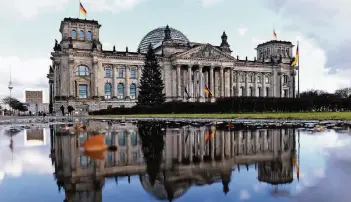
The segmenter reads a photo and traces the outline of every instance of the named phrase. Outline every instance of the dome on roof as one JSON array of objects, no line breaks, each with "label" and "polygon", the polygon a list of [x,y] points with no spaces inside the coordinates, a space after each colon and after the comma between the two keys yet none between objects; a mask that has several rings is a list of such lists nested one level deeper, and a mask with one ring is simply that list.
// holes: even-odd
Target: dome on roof
[{"label": "dome on roof", "polygon": [[[161,45],[163,40],[165,36],[165,32],[166,26],[162,27],[160,27],[153,30],[146,34],[141,41],[139,45],[139,47],[140,51],[146,53],[149,45],[150,42],[154,48],[155,48]],[[173,41],[181,43],[188,43],[189,41],[187,37],[181,32],[173,28],[169,27],[171,31],[171,37],[173,40]]]},{"label": "dome on roof", "polygon": [[[151,185],[150,181],[149,180],[149,175],[145,174],[139,177],[143,188],[148,193],[158,200],[162,201],[167,200],[168,200],[169,197],[167,191],[165,187],[164,180],[162,179],[158,179],[156,180],[154,185]],[[182,196],[189,189],[191,185],[187,182],[188,183],[180,183],[172,184],[172,194],[173,199],[176,199]]]}]

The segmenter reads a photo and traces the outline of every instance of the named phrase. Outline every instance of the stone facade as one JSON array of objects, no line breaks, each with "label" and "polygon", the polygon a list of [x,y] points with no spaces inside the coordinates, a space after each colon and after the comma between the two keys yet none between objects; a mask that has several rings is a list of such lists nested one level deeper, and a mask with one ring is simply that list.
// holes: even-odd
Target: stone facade
[{"label": "stone facade", "polygon": [[[253,60],[243,59],[231,56],[231,50],[224,31],[219,46],[208,44],[191,42],[179,31],[169,27],[158,28],[148,33],[141,42],[137,52],[130,52],[126,46],[126,51],[104,50],[100,41],[99,34],[100,25],[97,21],[66,18],[61,23],[60,31],[62,35],[62,40],[55,43],[54,52],[51,53],[52,64],[48,75],[50,87],[50,101],[53,105],[54,111],[58,111],[61,105],[67,106],[71,105],[76,108],[84,108],[84,110],[95,110],[110,107],[130,107],[136,104],[138,93],[138,87],[144,62],[145,44],[149,43],[153,45],[162,68],[162,75],[165,85],[164,91],[167,101],[178,100],[193,102],[213,102],[217,97],[245,96],[294,97],[294,70],[289,66],[293,58],[292,52],[293,44],[290,42],[273,40],[257,46],[257,57]],[[208,93],[203,91],[207,86],[215,95],[211,98]]]}]

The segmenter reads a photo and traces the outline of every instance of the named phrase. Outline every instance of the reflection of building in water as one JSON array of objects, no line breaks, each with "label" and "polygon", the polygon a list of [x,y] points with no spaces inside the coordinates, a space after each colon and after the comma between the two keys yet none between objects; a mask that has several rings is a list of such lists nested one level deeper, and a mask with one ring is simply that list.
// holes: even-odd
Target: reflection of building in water
[{"label": "reflection of building in water", "polygon": [[[294,135],[294,129],[265,129],[236,131],[218,130],[214,127],[196,127],[167,128],[164,140],[163,160],[161,167],[165,172],[157,174],[155,185],[150,184],[143,157],[137,126],[130,124],[118,124],[109,125],[105,122],[90,122],[89,128],[97,126],[105,136],[105,140],[108,145],[116,145],[119,149],[115,152],[108,152],[104,161],[94,161],[80,152],[78,147],[92,134],[80,132],[79,137],[62,133],[52,138],[52,159],[55,164],[55,172],[58,182],[65,188],[67,201],[101,201],[101,187],[103,186],[105,177],[111,177],[139,175],[143,188],[158,199],[162,200],[178,198],[192,186],[198,186],[220,182],[223,182],[223,192],[228,192],[232,170],[241,167],[236,165],[259,164],[259,180],[268,181],[269,176],[284,176],[274,173],[285,172],[292,172],[291,162],[295,142]],[[280,162],[280,167],[274,167],[269,162]],[[61,130],[57,127],[55,131]]]},{"label": "reflection of building in water", "polygon": [[[264,182],[275,185],[281,184],[290,183],[293,181],[293,159],[295,154],[293,154],[291,159],[285,159],[285,161],[280,159],[276,161],[258,163],[258,180]],[[294,142],[296,136],[294,134],[292,139],[287,139],[284,144],[283,146],[283,150],[290,150],[288,141]],[[283,133],[289,133],[288,129],[283,129]],[[280,134],[282,137],[282,133]]]},{"label": "reflection of building in water", "polygon": [[44,145],[46,144],[46,140],[45,129],[41,128],[32,128],[24,131],[24,145],[27,146],[37,146]]}]

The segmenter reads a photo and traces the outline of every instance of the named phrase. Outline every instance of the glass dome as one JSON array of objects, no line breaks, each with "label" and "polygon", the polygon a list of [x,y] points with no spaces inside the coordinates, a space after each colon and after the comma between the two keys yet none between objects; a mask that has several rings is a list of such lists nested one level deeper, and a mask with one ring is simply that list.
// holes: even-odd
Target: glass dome
[{"label": "glass dome", "polygon": [[[140,177],[141,184],[144,190],[158,200],[162,201],[167,200],[169,199],[168,193],[165,187],[164,181],[164,177],[158,176],[160,178],[156,179],[154,186],[153,184],[152,186],[149,180],[149,175],[145,174],[138,177]],[[176,183],[172,183],[171,190],[173,199],[175,199],[179,198],[184,194],[185,194],[190,187],[191,186],[189,182],[178,182]]]},{"label": "glass dome", "polygon": [[[163,40],[165,36],[164,29],[165,31],[166,26],[162,27],[160,27],[153,30],[146,34],[141,41],[139,45],[139,47],[140,51],[146,53],[150,42],[154,48],[155,48],[161,45]],[[180,43],[188,43],[189,41],[187,37],[181,32],[173,28],[169,27],[171,31],[171,37],[173,40],[174,41]]]}]

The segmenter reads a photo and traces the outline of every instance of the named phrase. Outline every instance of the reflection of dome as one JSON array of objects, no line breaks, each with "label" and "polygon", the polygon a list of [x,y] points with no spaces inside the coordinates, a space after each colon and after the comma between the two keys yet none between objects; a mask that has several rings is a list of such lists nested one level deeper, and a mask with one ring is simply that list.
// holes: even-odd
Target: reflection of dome
[{"label": "reflection of dome", "polygon": [[[168,200],[168,195],[164,181],[157,178],[153,187],[151,183],[149,180],[149,176],[146,174],[139,177],[144,190],[153,196],[158,200]],[[181,196],[189,189],[191,185],[189,183],[185,183],[179,182],[181,183],[172,183],[171,188],[173,193],[173,199],[179,198]]]},{"label": "reflection of dome", "polygon": [[[151,31],[144,36],[139,45],[140,51],[146,53],[149,45],[150,42],[154,48],[155,48],[162,44],[162,42],[165,36],[165,32],[164,31],[166,27],[160,27]],[[187,37],[181,32],[173,28],[169,27],[171,31],[171,38],[172,38],[174,42],[183,43],[188,43],[189,41]]]},{"label": "reflection of dome", "polygon": [[272,161],[274,162],[269,162],[259,163],[258,166],[258,179],[259,181],[274,185],[292,183],[293,179],[293,170],[292,166],[288,166],[284,170],[282,163],[283,162],[278,162]]}]

